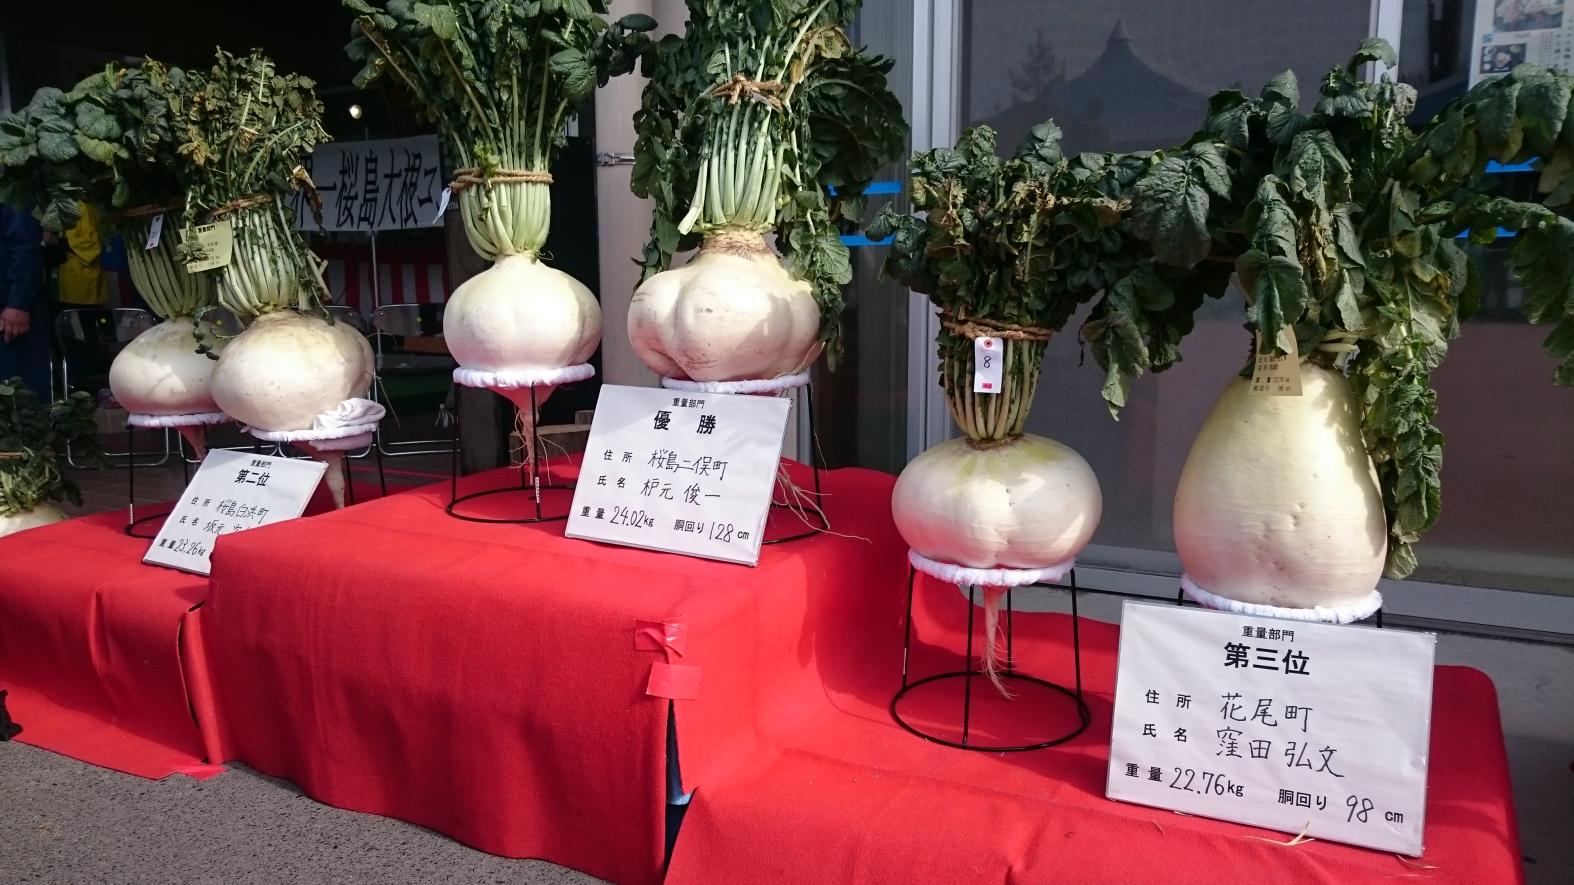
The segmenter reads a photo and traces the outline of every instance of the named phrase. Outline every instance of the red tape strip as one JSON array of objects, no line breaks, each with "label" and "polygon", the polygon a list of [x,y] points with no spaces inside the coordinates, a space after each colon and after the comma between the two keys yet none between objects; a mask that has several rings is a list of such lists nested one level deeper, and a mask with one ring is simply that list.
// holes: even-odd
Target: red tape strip
[{"label": "red tape strip", "polygon": [[649,680],[646,690],[647,695],[675,700],[691,700],[697,698],[701,676],[701,667],[656,662],[652,664]]},{"label": "red tape strip", "polygon": [[685,652],[687,639],[687,627],[681,622],[667,622],[640,619],[636,621],[634,646],[636,650],[671,652],[681,657]]}]

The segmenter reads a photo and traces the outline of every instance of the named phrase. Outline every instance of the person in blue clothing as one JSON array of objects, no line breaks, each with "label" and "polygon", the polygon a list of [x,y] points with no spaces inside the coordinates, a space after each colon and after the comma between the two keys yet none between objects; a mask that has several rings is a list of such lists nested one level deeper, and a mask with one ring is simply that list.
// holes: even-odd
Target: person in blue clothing
[{"label": "person in blue clothing", "polygon": [[44,280],[42,234],[41,226],[28,212],[13,205],[0,203],[0,305],[0,379],[20,376],[28,387],[44,401],[50,398],[50,355],[48,309]]}]

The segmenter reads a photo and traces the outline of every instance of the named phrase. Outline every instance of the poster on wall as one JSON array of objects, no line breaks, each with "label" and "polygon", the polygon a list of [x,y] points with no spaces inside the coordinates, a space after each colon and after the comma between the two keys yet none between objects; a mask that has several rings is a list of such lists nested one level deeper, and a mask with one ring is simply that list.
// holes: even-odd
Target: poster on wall
[{"label": "poster on wall", "polygon": [[302,231],[383,231],[437,226],[441,222],[438,208],[447,183],[442,178],[437,135],[431,134],[404,138],[333,142],[316,147],[306,165],[322,202],[322,223],[319,227],[300,191],[291,198],[297,225]]},{"label": "poster on wall", "polygon": [[1574,19],[1567,14],[1566,0],[1477,0],[1474,33],[1475,56],[1472,60],[1470,85],[1507,73],[1520,64],[1532,63],[1564,71],[1574,70]]}]

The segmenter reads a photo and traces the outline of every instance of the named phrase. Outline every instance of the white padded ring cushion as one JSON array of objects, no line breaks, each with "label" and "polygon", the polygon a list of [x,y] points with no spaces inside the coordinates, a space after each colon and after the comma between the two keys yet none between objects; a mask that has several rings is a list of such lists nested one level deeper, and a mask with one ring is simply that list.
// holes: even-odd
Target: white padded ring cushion
[{"label": "white padded ring cushion", "polygon": [[747,394],[752,395],[778,393],[808,385],[810,380],[808,372],[804,372],[770,379],[729,381],[698,381],[670,378],[662,378],[661,383],[664,389],[686,392],[726,394]]},{"label": "white padded ring cushion", "polygon": [[465,387],[489,389],[514,389],[568,384],[588,379],[596,375],[593,365],[586,363],[559,368],[501,371],[491,371],[459,367],[453,371],[453,382]]},{"label": "white padded ring cushion", "polygon": [[1216,595],[1198,586],[1189,576],[1182,574],[1181,586],[1186,595],[1199,604],[1209,608],[1235,613],[1311,622],[1346,624],[1368,618],[1382,606],[1382,595],[1374,589],[1369,596],[1355,602],[1341,606],[1304,608],[1286,607],[1244,602]]},{"label": "white padded ring cushion", "polygon": [[1002,568],[987,569],[967,567],[933,560],[909,549],[908,558],[914,568],[937,579],[962,586],[1014,587],[1032,584],[1058,582],[1075,567],[1075,558],[1041,568],[1028,569]]}]

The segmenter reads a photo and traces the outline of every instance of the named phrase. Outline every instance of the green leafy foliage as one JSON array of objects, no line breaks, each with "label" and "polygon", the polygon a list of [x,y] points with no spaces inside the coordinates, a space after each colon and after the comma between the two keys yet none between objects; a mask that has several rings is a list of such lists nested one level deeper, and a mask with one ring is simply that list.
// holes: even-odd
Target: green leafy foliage
[{"label": "green leafy foliage", "polygon": [[666,36],[645,51],[640,69],[649,78],[635,122],[637,136],[632,191],[654,202],[654,218],[642,261],[645,278],[669,268],[674,253],[698,248],[707,234],[729,227],[774,232],[790,273],[809,283],[821,309],[821,337],[835,356],[844,286],[852,280],[850,255],[838,235],[852,227],[864,210],[863,190],[880,168],[898,157],[906,146],[907,128],[900,105],[885,83],[893,62],[859,51],[844,34],[862,4],[857,0],[688,0],[688,21],[683,36]]},{"label": "green leafy foliage", "polygon": [[76,224],[79,200],[95,204],[113,219],[117,210],[178,200],[186,189],[175,160],[177,141],[175,114],[185,83],[184,71],[149,60],[133,69],[114,64],[80,82],[69,92],[45,87],[24,108],[0,121],[0,200],[34,207],[46,228],[58,233]]},{"label": "green leafy foliage", "polygon": [[386,77],[407,88],[442,135],[448,161],[456,167],[477,167],[487,176],[500,168],[546,170],[565,141],[564,122],[597,88],[616,75],[631,72],[656,23],[647,15],[629,15],[610,26],[602,17],[607,11],[606,0],[439,0],[429,3],[406,0],[343,0],[343,5],[357,15],[347,55],[362,66],[354,81],[361,88]]},{"label": "green leafy foliage", "polygon": [[[1390,79],[1363,80],[1359,70],[1370,61],[1393,65],[1392,48],[1375,38],[1364,43],[1347,65],[1329,71],[1320,82],[1320,96],[1310,115],[1299,111],[1294,74],[1281,74],[1252,99],[1233,89],[1214,95],[1203,128],[1181,149],[1162,158],[1130,188],[1130,230],[1149,244],[1156,267],[1140,264],[1115,284],[1107,300],[1118,312],[1093,332],[1110,345],[1094,351],[1111,375],[1104,392],[1113,409],[1124,402],[1123,380],[1170,357],[1189,324],[1175,315],[1200,303],[1196,292],[1221,293],[1229,275],[1194,276],[1209,266],[1234,269],[1247,297],[1246,321],[1264,347],[1280,349],[1279,330],[1292,327],[1301,353],[1326,366],[1345,366],[1359,401],[1365,442],[1378,472],[1391,535],[1387,574],[1403,578],[1417,565],[1412,546],[1439,516],[1443,437],[1435,425],[1437,402],[1429,379],[1480,296],[1480,276],[1454,237],[1466,228],[1476,242],[1490,242],[1500,227],[1517,232],[1510,263],[1527,288],[1526,314],[1534,322],[1556,323],[1546,347],[1560,361],[1555,380],[1574,384],[1574,224],[1550,210],[1574,199],[1574,121],[1569,114],[1571,77],[1530,64],[1480,84],[1417,133],[1405,123],[1416,101],[1413,89]],[[1539,156],[1546,206],[1493,196],[1484,168],[1489,160],[1517,164]],[[1139,296],[1172,273],[1193,274],[1176,303],[1143,302]],[[1152,330],[1161,330],[1170,349],[1161,350]]]},{"label": "green leafy foliage", "polygon": [[[295,301],[301,309],[316,310],[327,293],[302,238],[282,208],[287,196],[296,189],[306,190],[314,209],[319,203],[303,163],[316,145],[329,139],[321,124],[323,109],[314,92],[314,80],[300,75],[279,73],[271,60],[256,50],[243,57],[219,49],[208,72],[187,71],[187,88],[178,106],[178,171],[189,184],[185,196],[183,241],[178,252],[186,263],[203,256],[193,228],[220,213],[234,221],[234,260],[221,276],[220,297],[230,309],[250,315],[267,305],[282,306],[278,301]],[[269,291],[237,293],[242,280]]]},{"label": "green leafy foliage", "polygon": [[80,505],[82,500],[79,490],[62,472],[61,465],[68,448],[86,464],[97,465],[107,462],[98,444],[94,413],[96,408],[91,395],[77,391],[64,400],[45,404],[16,377],[0,384],[0,514],[11,515],[26,511],[46,501],[58,502],[64,500]]}]

